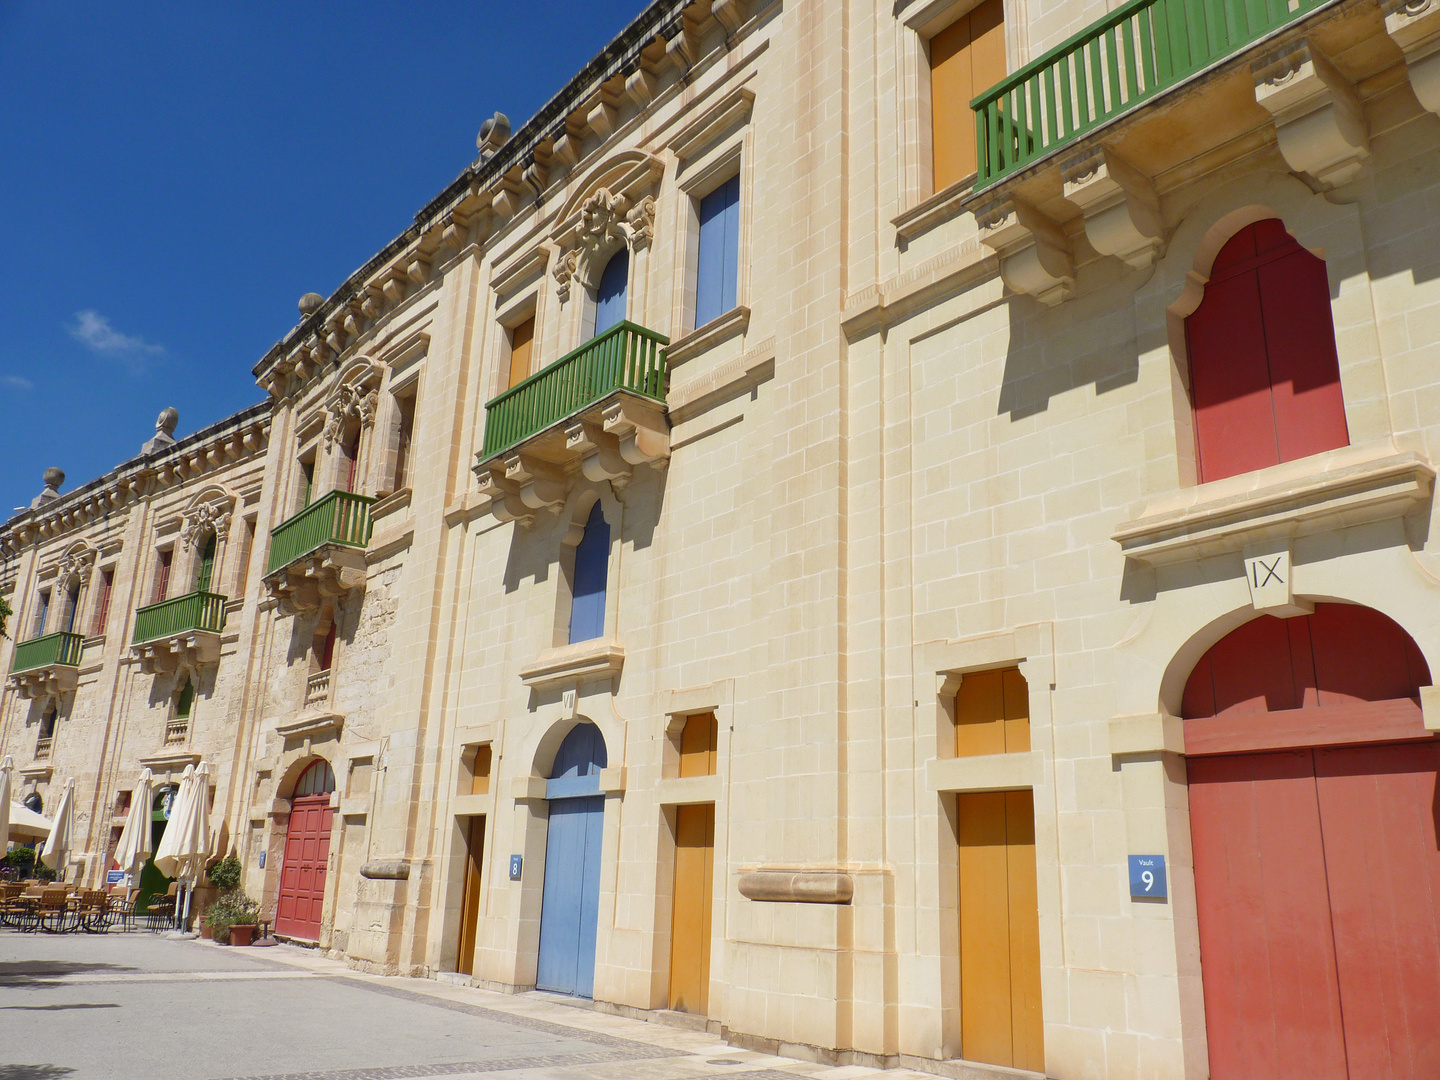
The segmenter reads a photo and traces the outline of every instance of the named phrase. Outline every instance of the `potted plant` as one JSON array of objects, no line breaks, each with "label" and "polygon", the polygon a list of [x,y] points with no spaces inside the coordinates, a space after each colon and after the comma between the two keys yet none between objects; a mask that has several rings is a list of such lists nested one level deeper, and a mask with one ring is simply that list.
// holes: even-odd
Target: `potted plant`
[{"label": "potted plant", "polygon": [[241,862],[234,853],[217,860],[207,868],[206,874],[209,884],[195,887],[192,899],[192,909],[200,921],[202,939],[212,937],[211,922],[205,917],[220,893],[239,887],[242,870]]},{"label": "potted plant", "polygon": [[249,945],[260,913],[260,905],[246,895],[242,889],[234,888],[222,894],[206,913],[205,922],[210,926],[214,939],[218,942],[239,946]]}]

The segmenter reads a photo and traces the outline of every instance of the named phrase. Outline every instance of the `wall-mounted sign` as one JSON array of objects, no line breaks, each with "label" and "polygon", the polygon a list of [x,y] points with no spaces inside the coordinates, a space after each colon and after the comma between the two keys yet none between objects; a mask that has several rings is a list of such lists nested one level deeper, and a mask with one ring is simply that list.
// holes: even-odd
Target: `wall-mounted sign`
[{"label": "wall-mounted sign", "polygon": [[120,883],[124,880],[125,872],[120,869],[111,869],[107,871],[107,884],[112,886]]},{"label": "wall-mounted sign", "polygon": [[1129,855],[1129,866],[1130,892],[1132,898],[1167,898],[1168,893],[1165,855]]},{"label": "wall-mounted sign", "polygon": [[509,880],[516,881],[520,880],[522,875],[523,859],[523,855],[513,855],[510,857],[509,870]]},{"label": "wall-mounted sign", "polygon": [[266,851],[262,849],[259,853],[259,867],[264,868],[266,864]]}]

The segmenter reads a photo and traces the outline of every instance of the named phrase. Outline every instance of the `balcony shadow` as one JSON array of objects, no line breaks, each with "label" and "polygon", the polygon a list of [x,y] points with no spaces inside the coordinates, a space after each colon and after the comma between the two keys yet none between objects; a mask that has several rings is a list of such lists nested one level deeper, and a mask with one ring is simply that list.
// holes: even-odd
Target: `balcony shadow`
[{"label": "balcony shadow", "polygon": [[1046,411],[1052,398],[1091,384],[1099,395],[1137,382],[1140,347],[1133,294],[1148,277],[1132,272],[1116,259],[1104,259],[1081,268],[1077,277],[1076,296],[1051,309],[1028,295],[1011,295],[1006,302],[1009,315],[1009,341],[997,411],[1015,421]]},{"label": "balcony shadow", "polygon": [[58,980],[66,976],[80,974],[134,972],[140,970],[134,966],[93,962],[46,961],[26,961],[0,962],[0,989],[32,989],[52,987],[62,985]]}]

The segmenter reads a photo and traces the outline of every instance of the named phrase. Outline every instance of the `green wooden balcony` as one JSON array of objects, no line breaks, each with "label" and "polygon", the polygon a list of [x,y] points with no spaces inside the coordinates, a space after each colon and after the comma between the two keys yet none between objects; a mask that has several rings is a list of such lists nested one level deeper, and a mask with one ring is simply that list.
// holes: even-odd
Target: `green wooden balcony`
[{"label": "green wooden balcony", "polygon": [[329,545],[364,550],[370,542],[373,526],[370,511],[374,498],[336,489],[330,492],[271,530],[271,544],[266,574],[271,575]]},{"label": "green wooden balcony", "polygon": [[19,674],[57,666],[78,667],[83,651],[83,639],[81,635],[68,632],[58,632],[18,643],[13,652],[11,674]]},{"label": "green wooden balcony", "polygon": [[140,608],[136,612],[132,645],[140,645],[159,640],[196,632],[219,634],[224,629],[226,597],[210,592],[199,591]]},{"label": "green wooden balcony", "polygon": [[977,175],[976,192],[1082,138],[1086,133],[1138,107],[1334,0],[1131,0],[972,100],[977,133]]},{"label": "green wooden balcony", "polygon": [[664,404],[667,380],[666,346],[669,338],[624,320],[487,403],[482,459],[494,458],[621,390]]}]

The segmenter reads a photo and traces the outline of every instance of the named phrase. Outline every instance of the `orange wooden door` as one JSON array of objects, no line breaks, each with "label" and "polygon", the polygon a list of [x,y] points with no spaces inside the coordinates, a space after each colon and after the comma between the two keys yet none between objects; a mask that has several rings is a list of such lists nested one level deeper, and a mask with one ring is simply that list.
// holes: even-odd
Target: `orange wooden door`
[{"label": "orange wooden door", "polygon": [[334,812],[330,805],[330,795],[324,794],[293,799],[287,831],[275,925],[275,933],[307,940],[318,940],[324,904],[329,848]]},{"label": "orange wooden door", "polygon": [[1040,969],[1033,799],[1030,791],[958,794],[959,879],[961,994],[961,1054],[967,1060],[1038,1071],[1044,1070],[1043,1022],[1040,994]]},{"label": "orange wooden door", "polygon": [[456,971],[465,974],[473,974],[475,945],[477,933],[482,876],[485,822],[483,814],[469,818],[464,888],[462,902],[460,933]]},{"label": "orange wooden door", "polygon": [[714,804],[677,806],[675,878],[674,882],[669,1007],[675,1010],[706,1015],[708,1008],[708,988],[710,973],[711,915],[713,902],[714,832]]}]

